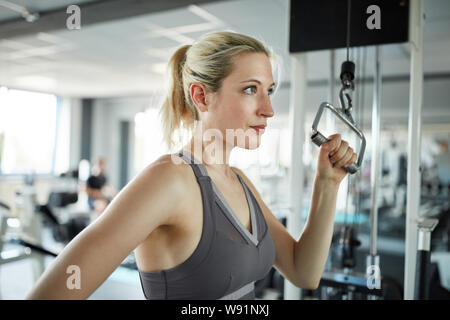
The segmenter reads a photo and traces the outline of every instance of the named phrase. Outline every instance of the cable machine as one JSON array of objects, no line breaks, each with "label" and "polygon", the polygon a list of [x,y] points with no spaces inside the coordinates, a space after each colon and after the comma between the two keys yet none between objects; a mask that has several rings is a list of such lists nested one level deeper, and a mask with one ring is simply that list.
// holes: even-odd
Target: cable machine
[{"label": "cable machine", "polygon": [[[423,0],[407,0],[398,2],[382,0],[376,1],[376,6],[383,15],[381,27],[375,31],[367,27],[365,23],[368,18],[368,8],[373,6],[372,1],[362,0],[352,3],[348,0],[345,7],[342,2],[328,1],[318,4],[308,1],[291,1],[290,41],[289,48],[293,58],[293,70],[302,71],[302,74],[292,73],[292,91],[305,90],[306,52],[311,51],[347,47],[347,60],[341,64],[341,88],[339,94],[340,108],[335,108],[332,103],[324,102],[320,106],[312,126],[311,140],[319,146],[328,139],[316,128],[324,110],[328,110],[362,140],[357,162],[346,168],[349,180],[360,170],[365,150],[365,137],[353,119],[352,112],[353,105],[351,95],[354,89],[355,65],[349,58],[349,47],[375,45],[374,93],[372,115],[371,207],[370,212],[370,248],[366,261],[367,268],[365,275],[354,277],[351,272],[324,274],[323,280],[359,288],[371,298],[381,295],[380,289],[380,261],[377,250],[377,238],[378,210],[376,200],[378,186],[377,181],[381,174],[379,145],[381,80],[381,67],[380,60],[382,44],[407,42],[411,42],[411,70],[408,157],[408,180],[405,252],[405,278],[404,299],[413,299],[416,266],[418,219],[418,209],[420,198],[420,174],[419,170],[420,152],[420,133],[423,73],[422,68],[422,46]],[[293,148],[291,178],[291,189],[296,191],[294,179],[300,177],[303,165],[296,155],[297,151],[301,150],[303,137],[301,132],[303,128],[305,101],[293,93],[291,97],[291,109],[293,132]],[[341,266],[350,270],[352,265],[353,248],[358,245],[352,225],[346,224],[340,233],[340,241],[343,257]],[[288,218],[288,230],[294,234],[301,232],[304,223],[296,225],[301,209],[301,199],[291,198],[291,214]],[[286,299],[293,299],[301,297],[294,289],[288,288],[285,292]],[[336,16],[347,17],[346,29]],[[433,227],[426,229],[431,232]],[[422,242],[426,236],[421,236]],[[299,112],[296,108],[304,110]]]}]

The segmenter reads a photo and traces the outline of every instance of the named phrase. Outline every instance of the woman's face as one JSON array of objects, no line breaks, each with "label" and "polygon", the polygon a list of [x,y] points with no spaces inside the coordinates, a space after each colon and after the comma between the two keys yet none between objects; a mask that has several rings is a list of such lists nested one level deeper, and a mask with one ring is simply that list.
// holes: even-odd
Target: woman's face
[{"label": "woman's face", "polygon": [[267,119],[274,115],[270,96],[273,92],[275,84],[273,78],[271,64],[269,59],[264,53],[244,53],[234,58],[233,70],[229,76],[223,80],[221,89],[214,95],[214,99],[205,116],[206,127],[215,128],[221,131],[225,143],[231,147],[235,146],[248,149],[253,149],[259,146],[262,133],[250,127],[255,126],[267,125]]}]

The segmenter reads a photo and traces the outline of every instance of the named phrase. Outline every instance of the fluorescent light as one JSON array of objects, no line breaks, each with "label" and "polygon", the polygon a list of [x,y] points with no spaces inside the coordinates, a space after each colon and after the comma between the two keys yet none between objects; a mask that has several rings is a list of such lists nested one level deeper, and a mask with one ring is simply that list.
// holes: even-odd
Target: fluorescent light
[{"label": "fluorescent light", "polygon": [[31,75],[27,76],[17,77],[15,80],[15,85],[29,87],[35,89],[46,89],[44,90],[54,89],[56,85],[56,83],[55,79],[49,77],[34,75]]},{"label": "fluorescent light", "polygon": [[221,20],[207,11],[203,9],[196,5],[189,5],[188,8],[188,10],[209,22],[213,23],[217,26],[220,26],[224,24]]},{"label": "fluorescent light", "polygon": [[19,228],[21,224],[19,219],[17,218],[7,218],[6,221],[9,227],[12,228]]},{"label": "fluorescent light", "polygon": [[173,28],[170,29],[172,30],[179,33],[188,33],[204,31],[214,29],[218,26],[217,25],[213,23],[208,22],[206,23],[196,24],[181,26]]},{"label": "fluorescent light", "polygon": [[165,74],[166,73],[167,63],[156,63],[151,65],[151,71],[155,73],[161,74]]},{"label": "fluorescent light", "polygon": [[164,36],[168,38],[176,41],[182,44],[193,43],[195,39],[186,36],[178,32],[171,29],[168,29],[159,27],[153,30],[152,29],[152,33],[157,35]]}]

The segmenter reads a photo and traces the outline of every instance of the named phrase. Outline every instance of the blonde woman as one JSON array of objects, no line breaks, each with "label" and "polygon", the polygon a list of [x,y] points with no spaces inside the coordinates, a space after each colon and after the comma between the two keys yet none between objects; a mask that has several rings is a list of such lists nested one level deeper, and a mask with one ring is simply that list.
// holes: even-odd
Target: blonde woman
[{"label": "blonde woman", "polygon": [[[228,164],[230,153],[234,147],[253,149],[258,147],[268,119],[274,116],[271,98],[275,85],[272,73],[272,52],[260,42],[248,36],[230,32],[219,32],[205,35],[193,44],[180,47],[170,59],[171,85],[161,111],[168,147],[173,145],[173,133],[180,127],[192,129],[192,138],[179,152],[164,155],[144,169],[118,194],[99,218],[71,241],[44,273],[27,297],[31,299],[84,299],[89,297],[134,249],[144,295],[148,299],[254,299],[254,282],[264,277],[273,266],[287,279],[296,286],[309,289],[317,288],[325,265],[331,241],[338,186],[347,173],[342,168],[356,161],[356,154],[339,135],[329,136],[330,141],[321,145],[308,221],[300,238],[295,240],[265,204],[255,187],[242,171]],[[71,266],[79,271],[80,284],[75,288],[69,286],[67,269]]]}]

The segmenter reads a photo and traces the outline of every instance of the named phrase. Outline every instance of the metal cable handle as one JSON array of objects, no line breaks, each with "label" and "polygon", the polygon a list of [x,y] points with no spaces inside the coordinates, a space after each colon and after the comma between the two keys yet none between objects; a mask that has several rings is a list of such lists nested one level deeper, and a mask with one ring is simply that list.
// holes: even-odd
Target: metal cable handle
[{"label": "metal cable handle", "polygon": [[353,131],[360,137],[362,141],[360,150],[357,162],[352,164],[347,167],[342,168],[352,175],[360,169],[364,154],[366,143],[365,138],[363,134],[356,126],[353,122],[352,119],[348,119],[347,115],[341,111],[337,109],[327,102],[323,102],[320,106],[312,126],[312,130],[311,139],[316,145],[320,147],[324,143],[330,141],[326,137],[321,134],[317,129],[318,124],[322,115],[324,109],[326,108],[330,110],[335,114]]}]

